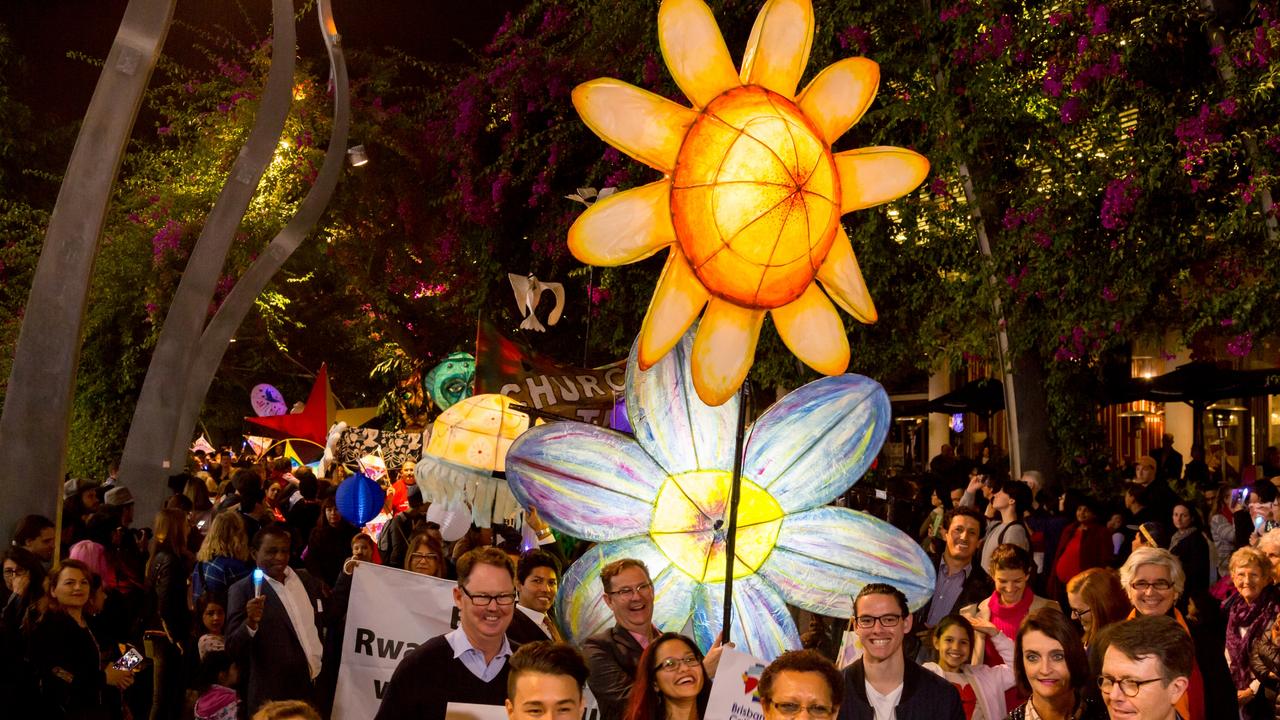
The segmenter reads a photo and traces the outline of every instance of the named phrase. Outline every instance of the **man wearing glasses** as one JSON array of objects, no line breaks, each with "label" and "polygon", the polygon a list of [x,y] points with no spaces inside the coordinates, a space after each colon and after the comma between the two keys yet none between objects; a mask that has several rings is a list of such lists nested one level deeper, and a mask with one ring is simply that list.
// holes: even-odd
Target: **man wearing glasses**
[{"label": "man wearing glasses", "polygon": [[766,668],[760,679],[759,692],[765,720],[790,720],[799,716],[802,712],[811,720],[829,720],[837,715],[841,704],[844,680],[832,662],[814,650],[800,650],[783,653]]},{"label": "man wearing glasses", "polygon": [[839,720],[964,720],[965,716],[959,693],[950,683],[928,671],[903,654],[903,640],[913,625],[905,594],[885,583],[873,583],[864,586],[855,598],[853,624],[863,650],[862,656],[844,670],[844,701],[839,708]]},{"label": "man wearing glasses", "polygon": [[601,720],[618,720],[624,715],[640,657],[644,650],[659,633],[652,625],[654,590],[646,565],[640,560],[625,558],[606,565],[601,572],[605,603],[612,610],[616,623],[614,627],[587,638],[583,645],[589,671],[588,684],[598,703]]},{"label": "man wearing glasses", "polygon": [[[1102,671],[1097,681],[1111,720],[1172,720],[1180,717],[1175,708],[1188,686],[1193,667],[1194,649],[1191,639],[1173,619],[1163,615],[1144,616],[1109,626],[1098,643],[1103,651]],[[1230,715],[1234,717],[1236,713],[1232,707]]]},{"label": "man wearing glasses", "polygon": [[411,718],[419,720],[443,720],[449,702],[503,706],[507,700],[508,659],[513,651],[506,633],[511,622],[517,597],[514,565],[506,553],[494,547],[485,547],[466,552],[457,563],[458,584],[453,593],[460,620],[459,626],[449,633],[431,639],[408,654],[400,663],[385,690],[376,720]]}]

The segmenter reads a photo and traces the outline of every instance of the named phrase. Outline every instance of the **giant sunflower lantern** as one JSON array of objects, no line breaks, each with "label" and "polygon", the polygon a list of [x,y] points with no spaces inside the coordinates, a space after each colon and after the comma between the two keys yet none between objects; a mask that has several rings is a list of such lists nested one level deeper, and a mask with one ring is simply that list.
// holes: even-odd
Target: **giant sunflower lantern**
[{"label": "giant sunflower lantern", "polygon": [[[638,342],[628,362],[626,404],[635,437],[577,422],[556,422],[530,429],[515,441],[507,456],[507,478],[520,504],[536,506],[544,520],[566,533],[598,543],[566,572],[558,598],[559,616],[578,641],[610,625],[614,619],[603,601],[600,571],[609,562],[626,557],[644,560],[655,586],[654,623],[663,630],[680,631],[689,624],[700,646],[707,648],[721,630],[726,566],[726,528],[739,398],[711,407],[695,395],[689,367],[695,344],[691,333],[649,370],[640,370]],[[880,385],[858,374],[821,378],[787,395],[755,421],[745,444],[734,560],[733,642],[767,660],[800,644],[787,604],[839,618],[851,615],[853,595],[867,582],[888,582],[903,590],[914,608],[931,595],[935,575],[924,551],[908,535],[869,515],[825,504],[842,494],[865,472],[878,452],[890,424],[889,400]]]},{"label": "giant sunflower lantern", "polygon": [[600,200],[580,216],[569,231],[569,248],[581,262],[603,266],[625,265],[671,247],[640,334],[639,366],[647,369],[672,348],[701,312],[702,318],[693,351],[693,379],[698,396],[713,406],[725,402],[741,385],[750,369],[764,315],[769,312],[783,342],[806,364],[827,376],[845,372],[851,354],[843,324],[831,300],[862,322],[875,322],[877,315],[848,238],[839,221],[842,214],[893,200],[916,188],[928,173],[929,161],[913,151],[894,147],[869,147],[833,154],[831,144],[860,119],[877,92],[879,65],[865,58],[846,58],[826,68],[797,94],[812,42],[814,19],[810,0],[768,0],[758,15],[738,73],[708,7],[700,0],[663,0],[658,17],[658,33],[665,62],[692,109],[617,80],[604,78],[582,84],[572,92],[575,106],[590,129],[616,148],[665,174],[663,180]]}]

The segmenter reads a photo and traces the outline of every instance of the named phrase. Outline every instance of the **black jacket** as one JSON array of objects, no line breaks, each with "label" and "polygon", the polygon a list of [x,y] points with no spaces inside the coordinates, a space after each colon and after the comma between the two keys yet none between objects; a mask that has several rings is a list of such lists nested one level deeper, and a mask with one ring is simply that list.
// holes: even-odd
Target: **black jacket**
[{"label": "black jacket", "polygon": [[1280,717],[1280,646],[1272,642],[1269,629],[1260,634],[1251,646],[1250,657],[1250,669],[1260,683],[1259,691],[1254,700],[1245,709],[1246,717],[1253,718],[1269,717],[1264,713],[1269,711],[1274,713],[1273,717]]},{"label": "black jacket", "polygon": [[[895,720],[964,720],[965,715],[959,693],[950,682],[926,670],[912,660],[904,658],[903,690],[898,704],[895,709]],[[840,707],[838,720],[874,720],[875,714],[867,698],[863,658],[844,669],[844,699]]]},{"label": "black jacket", "polygon": [[625,713],[631,689],[643,649],[626,628],[616,625],[611,628],[591,636],[584,641],[582,648],[589,671],[588,684],[598,703],[601,720],[620,720]]},{"label": "black jacket", "polygon": [[[253,576],[239,580],[229,589],[229,604],[226,625],[226,649],[239,665],[242,682],[247,691],[241,694],[248,715],[252,715],[264,703],[274,700],[302,700],[326,710],[333,699],[321,697],[312,681],[306,656],[283,603],[269,583],[264,581],[261,591],[266,599],[263,617],[257,631],[251,636],[246,625],[245,605],[255,594]],[[305,571],[294,571],[303,583],[315,612],[316,628],[323,642],[323,616],[318,601],[321,596],[321,584]]]}]

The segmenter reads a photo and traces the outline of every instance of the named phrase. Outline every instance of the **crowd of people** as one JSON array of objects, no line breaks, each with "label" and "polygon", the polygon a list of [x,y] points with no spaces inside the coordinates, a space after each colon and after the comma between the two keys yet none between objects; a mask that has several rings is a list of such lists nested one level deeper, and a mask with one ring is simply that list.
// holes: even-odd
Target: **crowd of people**
[{"label": "crowd of people", "polygon": [[[456,630],[423,641],[405,656],[384,688],[377,718],[443,720],[450,702],[503,706],[511,718],[581,717],[587,686],[603,720],[703,720],[721,654],[731,641],[703,649],[689,637],[653,626],[655,588],[647,566],[638,559],[620,559],[602,568],[600,589],[613,626],[571,645],[555,611],[560,574],[588,545],[555,535],[530,507],[525,518],[539,544],[533,550],[512,527],[474,528],[451,543],[428,518],[410,463],[391,473],[383,516],[365,529],[350,524],[336,508],[335,482],[284,461],[233,464],[228,457],[195,457],[192,472],[171,477],[171,495],[146,529],[135,527],[133,495],[112,471],[103,483],[69,479],[59,523],[32,515],[22,519],[3,558],[5,595],[0,617],[0,688],[14,717],[211,719],[325,717],[332,711],[353,568],[364,561],[455,581]],[[1049,490],[1035,471],[1011,479],[997,462],[964,464],[954,453],[912,483],[919,498],[931,500],[922,517],[893,517],[899,527],[918,534],[937,575],[932,595],[913,612],[901,590],[880,582],[865,585],[855,599],[847,633],[825,633],[818,622],[802,638],[805,649],[786,653],[769,665],[758,685],[764,718],[952,720],[1136,718],[1145,719],[1273,718],[1280,715],[1280,523],[1276,485],[1264,480],[1239,488],[1230,478],[1214,484],[1170,461],[1170,442],[1163,457],[1142,457],[1114,498]]]}]

